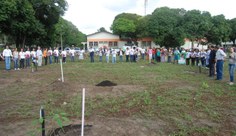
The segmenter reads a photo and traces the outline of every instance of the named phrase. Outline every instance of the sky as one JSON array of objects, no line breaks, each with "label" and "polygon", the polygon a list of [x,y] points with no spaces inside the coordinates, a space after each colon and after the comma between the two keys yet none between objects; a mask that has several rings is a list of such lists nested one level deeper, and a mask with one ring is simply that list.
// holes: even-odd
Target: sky
[{"label": "sky", "polygon": [[[88,35],[97,32],[98,28],[104,27],[106,30],[111,31],[110,28],[114,19],[116,15],[123,13],[134,13],[142,16],[145,14],[144,9],[144,0],[67,0],[69,6],[68,9],[63,17],[65,19],[72,22],[81,32]],[[147,0],[147,5],[146,14],[151,14],[157,8],[166,6],[170,8],[183,8],[186,10],[191,10],[196,9],[202,11],[209,11],[213,15],[217,15],[221,14],[225,15],[226,19],[236,18],[236,9],[234,0]]]}]

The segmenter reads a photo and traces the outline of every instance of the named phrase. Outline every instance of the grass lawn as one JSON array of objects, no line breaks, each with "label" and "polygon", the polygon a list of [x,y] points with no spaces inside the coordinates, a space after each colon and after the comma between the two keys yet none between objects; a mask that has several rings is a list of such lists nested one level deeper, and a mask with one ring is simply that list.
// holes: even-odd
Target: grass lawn
[{"label": "grass lawn", "polygon": [[[95,62],[91,63],[87,60],[83,62],[68,62],[63,65],[64,71],[65,82],[61,83],[58,79],[60,76],[60,64],[54,64],[41,67],[36,73],[31,73],[30,69],[26,69],[18,71],[13,70],[9,72],[4,71],[4,67],[3,62],[0,62],[0,123],[5,125],[0,125],[0,135],[38,135],[41,133],[36,130],[39,126],[37,122],[40,106],[44,106],[47,116],[46,120],[48,128],[58,125],[79,122],[81,115],[81,94],[82,88],[86,88],[86,123],[93,125],[91,132],[88,132],[89,135],[134,135],[148,135],[174,135],[189,135],[200,136],[204,135],[217,136],[231,136],[236,135],[236,85],[230,86],[227,83],[229,79],[228,71],[228,67],[226,63],[224,69],[224,81],[216,81],[208,77],[208,70],[202,68],[202,73],[198,73],[198,67],[194,67],[182,65],[177,65],[165,63],[149,64],[145,61],[141,61],[137,63],[115,63],[117,64]],[[117,84],[117,86],[99,87],[94,85],[106,80]]]}]

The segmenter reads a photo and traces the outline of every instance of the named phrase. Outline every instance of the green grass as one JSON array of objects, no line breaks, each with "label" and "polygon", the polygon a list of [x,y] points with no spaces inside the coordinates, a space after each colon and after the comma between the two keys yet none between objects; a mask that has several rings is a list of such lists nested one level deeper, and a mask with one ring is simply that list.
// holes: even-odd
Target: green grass
[{"label": "green grass", "polygon": [[[169,127],[164,129],[159,129],[166,135],[219,135],[222,130],[227,129],[226,133],[231,135],[235,134],[236,125],[230,128],[225,128],[225,124],[228,124],[227,120],[235,115],[233,107],[235,107],[236,86],[231,86],[227,85],[228,78],[227,65],[225,66],[224,81],[215,81],[208,78],[206,70],[202,70],[202,73],[198,73],[198,67],[193,67],[163,63],[157,63],[157,65],[148,65],[147,62],[131,63],[123,63],[111,64],[95,62],[90,64],[87,59],[84,63],[76,62],[74,63],[68,62],[64,65],[64,70],[65,84],[59,84],[57,80],[60,76],[60,68],[58,64],[54,64],[39,68],[39,72],[33,74],[29,73],[18,72],[9,77],[10,73],[1,73],[0,78],[5,79],[14,80],[20,76],[23,83],[15,83],[6,87],[0,93],[0,106],[6,104],[3,99],[7,99],[10,103],[10,107],[19,106],[21,107],[10,110],[4,109],[1,111],[2,117],[14,117],[12,116],[37,118],[38,114],[38,109],[40,105],[44,105],[45,109],[51,117],[55,114],[66,113],[72,118],[76,117],[80,119],[81,113],[81,94],[82,86],[94,86],[100,82],[105,80],[109,80],[120,85],[130,85],[134,91],[127,92],[119,96],[109,95],[100,95],[92,97],[86,97],[86,118],[96,115],[120,118],[142,118],[148,120],[156,120],[160,119],[166,122]],[[33,82],[24,82],[29,76]],[[206,120],[205,124],[199,120]],[[63,105],[63,102],[67,102],[67,105]],[[35,96],[40,96],[40,100]],[[144,88],[139,88],[141,86]]]}]

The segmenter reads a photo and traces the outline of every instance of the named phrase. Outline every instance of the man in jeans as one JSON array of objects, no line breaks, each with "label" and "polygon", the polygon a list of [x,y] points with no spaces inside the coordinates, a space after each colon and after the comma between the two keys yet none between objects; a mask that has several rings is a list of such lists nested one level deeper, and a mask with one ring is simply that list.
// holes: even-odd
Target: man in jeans
[{"label": "man in jeans", "polygon": [[216,80],[222,80],[223,78],[223,69],[224,59],[227,55],[225,53],[221,48],[217,47],[215,48],[217,49],[216,56],[216,62],[217,60],[216,65],[217,76]]},{"label": "man in jeans", "polygon": [[12,52],[9,48],[9,46],[6,46],[6,49],[3,50],[3,56],[5,60],[6,70],[9,71],[10,70],[10,66],[11,60]]}]

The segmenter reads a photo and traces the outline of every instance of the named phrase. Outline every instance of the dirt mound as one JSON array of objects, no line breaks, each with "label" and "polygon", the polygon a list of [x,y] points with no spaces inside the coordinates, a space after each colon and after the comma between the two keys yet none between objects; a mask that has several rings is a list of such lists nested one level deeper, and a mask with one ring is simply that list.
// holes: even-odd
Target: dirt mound
[{"label": "dirt mound", "polygon": [[117,84],[112,82],[108,80],[104,80],[106,81],[103,81],[100,83],[95,86],[116,86]]}]

